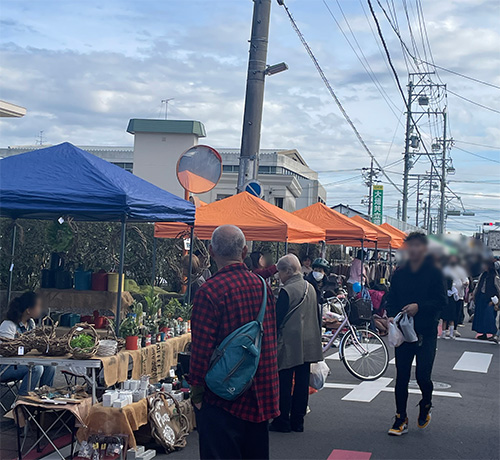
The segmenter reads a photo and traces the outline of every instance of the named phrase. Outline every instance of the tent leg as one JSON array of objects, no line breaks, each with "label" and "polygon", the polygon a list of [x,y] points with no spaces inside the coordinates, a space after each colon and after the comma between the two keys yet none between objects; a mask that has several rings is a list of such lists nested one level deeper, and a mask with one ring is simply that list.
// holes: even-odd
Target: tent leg
[{"label": "tent leg", "polygon": [[285,255],[288,254],[288,240],[286,240],[285,243]]},{"label": "tent leg", "polygon": [[13,272],[14,265],[15,247],[17,231],[17,225],[15,221],[13,223],[12,235],[11,246],[11,263],[9,269],[9,274],[7,292],[7,305],[10,304],[12,290]]},{"label": "tent leg", "polygon": [[191,291],[192,269],[192,265],[194,246],[194,224],[191,228],[190,233],[190,241],[189,260],[188,269],[187,286],[187,290],[185,299],[187,304],[191,304]]},{"label": "tent leg", "polygon": [[365,260],[364,247],[364,240],[361,240],[361,248],[362,260],[361,277],[360,282],[362,286],[363,284],[364,264]]},{"label": "tent leg", "polygon": [[116,334],[119,335],[119,330],[121,318],[121,305],[123,285],[124,262],[125,254],[126,232],[126,221],[124,217],[121,226],[121,246],[120,250],[119,271],[118,286],[117,299],[115,329],[116,327]]},{"label": "tent leg", "polygon": [[324,260],[326,257],[326,243],[327,242],[323,241],[321,243],[321,256]]},{"label": "tent leg", "polygon": [[152,288],[155,284],[156,272],[156,266],[157,240],[154,236],[153,238],[153,242],[152,257],[152,269],[151,280],[151,284]]}]

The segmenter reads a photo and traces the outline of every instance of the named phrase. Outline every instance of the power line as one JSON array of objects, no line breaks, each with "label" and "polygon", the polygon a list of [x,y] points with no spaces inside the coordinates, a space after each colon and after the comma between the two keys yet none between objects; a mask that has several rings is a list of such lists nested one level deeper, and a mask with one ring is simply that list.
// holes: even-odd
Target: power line
[{"label": "power line", "polygon": [[500,111],[496,109],[489,107],[474,101],[458,94],[449,89],[448,88],[448,92],[470,103],[480,107],[491,111],[500,114]]},{"label": "power line", "polygon": [[455,145],[455,149],[456,149],[469,154],[476,157],[492,162],[500,164],[500,161],[495,159],[490,158],[474,153],[456,146]]},{"label": "power line", "polygon": [[384,175],[399,192],[402,193],[402,190],[392,180],[388,175],[386,175],[382,167],[368,147],[354,124],[348,115],[332,87],[329,81],[312,51],[309,45],[305,39],[288,8],[283,1],[282,4],[288,16],[292,26],[314,64],[327,89],[334,100],[345,119],[352,129],[363,148],[374,161],[379,169],[380,169]]},{"label": "power line", "polygon": [[461,140],[458,140],[454,139],[455,144],[457,142],[470,145],[479,146],[481,147],[493,149],[500,150],[500,147],[496,146],[487,145],[483,144],[470,142]]}]

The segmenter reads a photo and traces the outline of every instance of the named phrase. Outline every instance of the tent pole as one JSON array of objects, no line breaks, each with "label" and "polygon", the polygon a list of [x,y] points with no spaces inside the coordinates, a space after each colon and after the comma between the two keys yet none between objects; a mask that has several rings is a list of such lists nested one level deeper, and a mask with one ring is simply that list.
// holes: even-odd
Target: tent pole
[{"label": "tent pole", "polygon": [[154,287],[156,275],[156,266],[157,240],[153,235],[153,240],[152,259],[152,267],[151,282],[151,286]]},{"label": "tent pole", "polygon": [[14,263],[15,251],[15,247],[17,231],[17,224],[15,220],[14,219],[13,224],[11,244],[11,263],[9,269],[9,274],[7,292],[7,305],[10,304],[12,289],[13,273]]},{"label": "tent pole", "polygon": [[321,256],[322,258],[326,258],[326,241],[321,241]]},{"label": "tent pole", "polygon": [[364,252],[364,240],[361,240],[361,253],[362,257],[361,262],[362,262],[361,273],[361,277],[360,282],[362,286],[363,284],[364,264],[365,255]]},{"label": "tent pole", "polygon": [[280,243],[278,240],[277,242],[276,257],[276,261],[278,261],[279,257],[279,253]]},{"label": "tent pole", "polygon": [[191,226],[190,235],[190,245],[189,256],[188,273],[187,282],[186,303],[189,305],[191,302],[191,291],[192,269],[193,254],[194,246],[194,226],[195,225]]},{"label": "tent pole", "polygon": [[116,318],[116,322],[115,326],[116,330],[116,334],[119,335],[119,331],[121,318],[121,305],[123,285],[124,261],[125,255],[126,233],[126,217],[123,217],[121,225],[121,239],[120,254],[119,267],[118,290],[117,295]]},{"label": "tent pole", "polygon": [[285,241],[285,255],[289,254],[288,253],[288,237]]}]

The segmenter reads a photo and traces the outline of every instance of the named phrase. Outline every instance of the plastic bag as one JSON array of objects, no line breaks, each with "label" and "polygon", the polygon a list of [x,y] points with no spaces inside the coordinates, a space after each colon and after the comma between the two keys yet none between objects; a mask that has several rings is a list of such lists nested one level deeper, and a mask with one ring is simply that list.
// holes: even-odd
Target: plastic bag
[{"label": "plastic bag", "polygon": [[309,383],[311,387],[317,390],[321,390],[323,388],[327,378],[330,372],[330,369],[324,360],[319,362],[311,364],[310,373],[310,383]]},{"label": "plastic bag", "polygon": [[403,334],[399,328],[398,327],[395,318],[394,322],[389,322],[388,337],[389,344],[394,347],[398,347],[405,341],[404,338]]},{"label": "plastic bag", "polygon": [[418,341],[418,337],[414,329],[414,319],[405,313],[402,316],[398,324],[404,338],[404,341],[411,343]]}]

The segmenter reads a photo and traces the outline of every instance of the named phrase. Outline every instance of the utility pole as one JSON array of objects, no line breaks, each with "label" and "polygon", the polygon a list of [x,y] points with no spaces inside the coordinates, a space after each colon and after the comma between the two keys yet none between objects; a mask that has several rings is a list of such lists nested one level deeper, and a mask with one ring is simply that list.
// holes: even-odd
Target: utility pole
[{"label": "utility pole", "polygon": [[161,101],[161,102],[165,104],[165,112],[164,119],[167,120],[168,103],[173,100],[175,99],[173,98],[168,98]]},{"label": "utility pole", "polygon": [[410,79],[408,86],[407,113],[406,124],[405,141],[404,162],[403,185],[403,193],[402,216],[402,221],[406,222],[408,213],[408,200],[409,178],[409,172],[411,168],[411,161],[409,149],[410,149],[410,137],[412,126],[412,101],[413,83]]},{"label": "utility pole", "polygon": [[446,186],[447,158],[447,114],[445,109],[443,112],[443,136],[442,155],[441,174],[440,207],[439,211],[438,232],[439,235],[443,235],[445,230],[445,219],[446,213],[445,208],[446,204],[445,199]]},{"label": "utility pole", "polygon": [[416,224],[415,224],[418,228],[419,224],[419,214],[420,194],[420,183],[421,177],[422,176],[418,175],[417,180],[417,184],[416,203]]},{"label": "utility pole", "polygon": [[427,218],[426,227],[429,233],[432,233],[431,224],[431,208],[432,200],[433,178],[433,167],[431,163],[430,175],[429,180],[429,191],[428,195],[427,214]]},{"label": "utility pole", "polygon": [[400,220],[401,214],[401,202],[402,201],[398,200],[397,207],[397,219]]},{"label": "utility pole", "polygon": [[424,210],[423,208],[424,213],[423,224],[424,227],[427,228],[426,224],[427,222],[427,204],[424,200],[423,205]]},{"label": "utility pole", "polygon": [[271,4],[271,0],[254,0],[253,18],[250,45],[245,103],[241,147],[237,189],[241,193],[246,182],[258,178],[259,156],[262,118],[267,57]]},{"label": "utility pole", "polygon": [[365,181],[365,185],[369,188],[368,207],[368,212],[369,220],[372,221],[372,210],[373,190],[373,186],[380,171],[378,168],[374,168],[374,161],[372,157],[370,168],[363,168],[363,174]]}]

